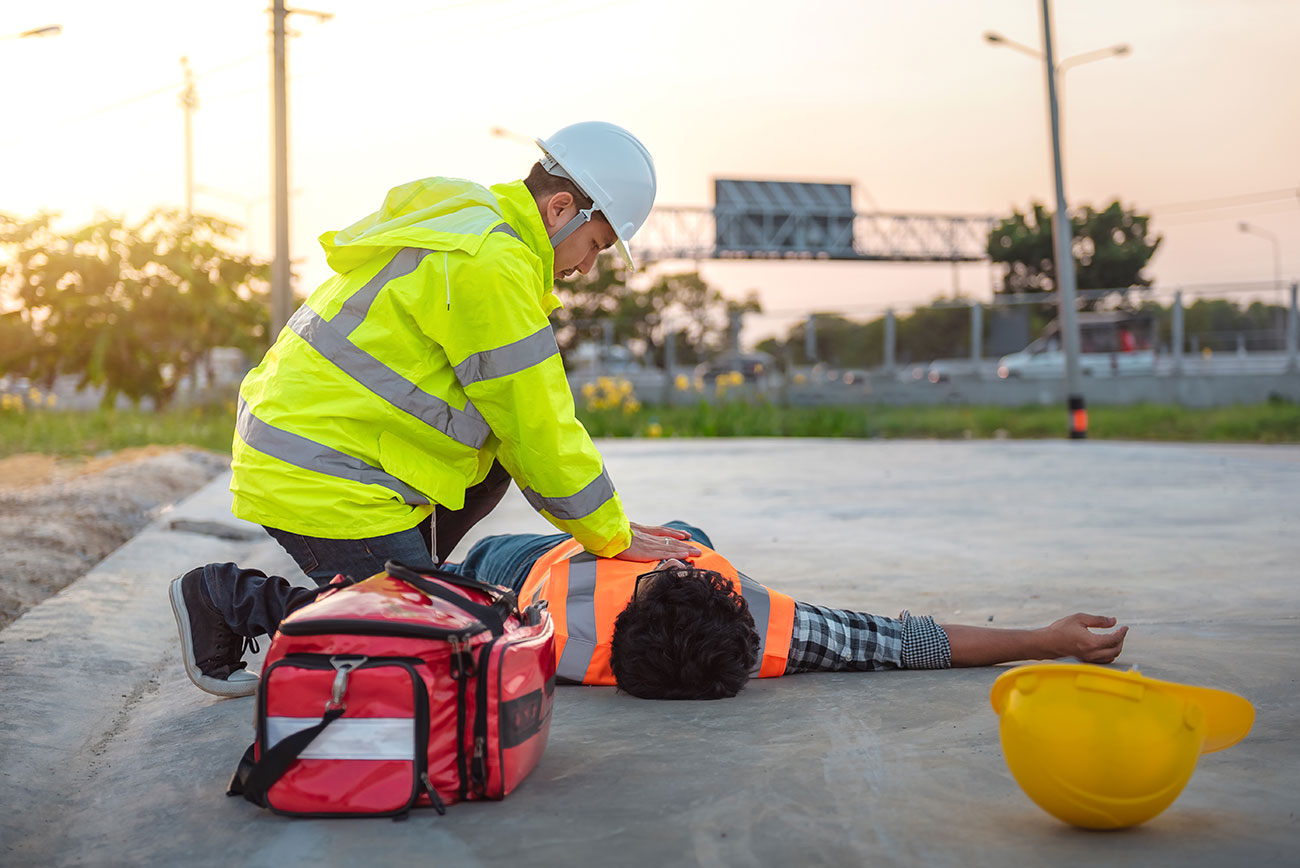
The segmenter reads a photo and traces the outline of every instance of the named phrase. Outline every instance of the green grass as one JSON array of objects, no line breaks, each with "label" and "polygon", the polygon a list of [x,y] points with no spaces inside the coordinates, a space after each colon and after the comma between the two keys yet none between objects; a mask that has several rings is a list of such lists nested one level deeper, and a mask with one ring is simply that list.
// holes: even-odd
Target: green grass
[{"label": "green grass", "polygon": [[[739,402],[672,407],[643,406],[628,414],[619,409],[579,410],[579,416],[594,437],[662,436],[715,437],[962,438],[1063,438],[1067,421],[1064,407],[903,407],[881,406],[829,407],[782,407],[770,404]],[[222,453],[229,453],[234,423],[234,407],[228,404],[199,407],[178,407],[159,413],[140,411],[65,411],[46,409],[0,410],[0,457],[29,451],[64,456],[91,455],[135,446],[187,444]],[[1197,410],[1170,406],[1095,407],[1089,410],[1090,437],[1096,439],[1207,442],[1300,443],[1300,403],[1272,402]]]},{"label": "green grass", "polygon": [[46,409],[0,410],[0,458],[28,451],[60,456],[81,456],[147,445],[191,445],[229,455],[234,427],[235,416],[232,404],[173,408],[157,413],[140,410],[115,410],[65,411]]},{"label": "green grass", "polygon": [[[642,407],[630,413],[618,409],[580,410],[578,415],[594,437],[657,436],[719,437],[738,436],[781,436],[863,438],[1053,438],[1065,436],[1067,421],[1065,407],[894,406],[783,407],[762,403],[701,404],[677,407]],[[1095,439],[1213,442],[1300,443],[1300,403],[1272,402],[1264,404],[1198,409],[1159,405],[1103,406],[1089,409],[1089,436]]]}]

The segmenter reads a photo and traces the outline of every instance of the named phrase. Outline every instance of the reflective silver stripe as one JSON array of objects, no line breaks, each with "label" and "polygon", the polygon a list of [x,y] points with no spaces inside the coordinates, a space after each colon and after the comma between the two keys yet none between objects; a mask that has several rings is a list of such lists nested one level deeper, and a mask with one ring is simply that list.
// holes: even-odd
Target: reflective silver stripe
[{"label": "reflective silver stripe", "polygon": [[[298,756],[302,759],[360,760],[398,760],[415,761],[415,718],[341,718],[325,728]],[[266,719],[267,742],[272,747],[289,736],[320,723],[320,718],[300,718],[267,715]]]},{"label": "reflective silver stripe", "polygon": [[543,510],[562,520],[577,520],[591,514],[614,496],[615,490],[612,482],[606,470],[602,469],[601,474],[576,494],[562,497],[543,497],[530,487],[525,488],[522,493],[531,506],[539,512]]},{"label": "reflective silver stripe", "polygon": [[501,233],[506,234],[518,240],[522,241],[521,236],[509,224],[503,223],[494,227],[490,232],[497,233]]},{"label": "reflective silver stripe", "polygon": [[588,552],[582,552],[569,559],[568,587],[565,606],[565,618],[568,637],[557,666],[556,677],[580,683],[587,672],[597,641],[594,596],[596,586],[597,564],[596,557]]},{"label": "reflective silver stripe", "polygon": [[473,383],[517,373],[540,363],[560,353],[552,327],[548,325],[533,334],[501,347],[472,354],[455,367],[455,373],[462,386],[467,387]]},{"label": "reflective silver stripe", "polygon": [[296,467],[359,483],[379,485],[395,492],[408,504],[429,505],[430,499],[392,475],[361,460],[313,441],[305,437],[272,426],[255,417],[242,399],[238,408],[237,431],[242,440],[251,448]]},{"label": "reflective silver stripe", "polygon": [[425,257],[434,251],[418,248],[403,248],[375,275],[345,301],[341,308],[328,322],[344,337],[348,336],[361,324],[378,294],[388,282],[411,273],[418,267]]},{"label": "reflective silver stripe", "polygon": [[461,444],[477,449],[485,443],[492,431],[475,410],[472,415],[456,409],[439,397],[426,392],[378,359],[362,350],[335,329],[332,321],[327,322],[308,306],[303,305],[288,322],[289,327],[323,356],[376,395]]},{"label": "reflective silver stripe", "polygon": [[767,588],[744,574],[737,572],[742,595],[746,602],[752,615],[759,640],[759,647],[757,659],[750,673],[757,674],[761,668],[765,649],[768,623],[770,616],[770,600]]}]

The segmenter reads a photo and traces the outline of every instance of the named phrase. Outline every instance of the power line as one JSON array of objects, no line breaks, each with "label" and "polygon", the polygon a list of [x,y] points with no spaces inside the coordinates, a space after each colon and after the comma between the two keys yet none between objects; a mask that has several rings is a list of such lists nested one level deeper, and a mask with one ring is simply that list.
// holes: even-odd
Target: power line
[{"label": "power line", "polygon": [[1173,212],[1190,212],[1238,207],[1287,199],[1296,199],[1300,202],[1300,186],[1253,193],[1151,206],[1148,210],[1168,213]]}]

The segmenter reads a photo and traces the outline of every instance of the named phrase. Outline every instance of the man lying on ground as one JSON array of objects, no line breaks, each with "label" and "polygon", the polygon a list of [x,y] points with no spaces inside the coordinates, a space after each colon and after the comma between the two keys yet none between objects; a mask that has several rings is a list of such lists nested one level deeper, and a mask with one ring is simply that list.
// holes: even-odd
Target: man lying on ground
[{"label": "man lying on ground", "polygon": [[[614,685],[639,698],[708,699],[736,696],[748,679],[817,670],[940,669],[955,666],[980,666],[1020,660],[1074,657],[1086,662],[1109,663],[1120,654],[1128,627],[1095,634],[1091,628],[1113,628],[1115,618],[1078,613],[1032,631],[944,624],[903,612],[897,619],[803,603],[748,578],[714,550],[701,529],[676,521],[667,526],[684,530],[704,553],[688,563],[666,559],[647,572],[645,564],[595,557],[567,535],[508,534],[479,540],[463,562],[442,568],[516,591],[523,606],[545,599],[555,624],[558,681]],[[219,695],[247,695],[256,691],[256,678],[242,669],[243,638],[274,632],[281,618],[315,598],[316,591],[291,587],[285,579],[227,564],[208,564],[174,580],[171,593],[188,675],[200,688]],[[227,606],[221,589],[231,590],[241,606]],[[266,605],[246,606],[249,600],[266,600]]]}]

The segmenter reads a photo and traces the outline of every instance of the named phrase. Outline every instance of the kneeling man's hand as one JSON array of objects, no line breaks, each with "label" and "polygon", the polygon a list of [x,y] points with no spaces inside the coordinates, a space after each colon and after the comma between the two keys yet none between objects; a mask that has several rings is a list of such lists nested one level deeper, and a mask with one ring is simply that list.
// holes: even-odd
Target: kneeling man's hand
[{"label": "kneeling man's hand", "polygon": [[632,540],[627,549],[615,556],[618,559],[643,562],[658,561],[671,558],[684,559],[701,555],[701,550],[684,541],[689,539],[689,534],[680,530],[659,526],[646,526],[631,522]]}]

